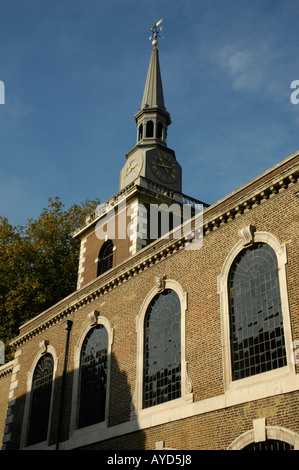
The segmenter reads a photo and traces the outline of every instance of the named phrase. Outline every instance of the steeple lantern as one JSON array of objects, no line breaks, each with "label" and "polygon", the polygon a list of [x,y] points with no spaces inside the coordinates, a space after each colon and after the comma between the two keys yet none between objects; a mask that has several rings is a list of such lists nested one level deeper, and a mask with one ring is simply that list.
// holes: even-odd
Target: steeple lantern
[{"label": "steeple lantern", "polygon": [[135,119],[138,130],[137,139],[137,143],[144,141],[144,143],[148,143],[148,139],[151,139],[163,145],[167,145],[167,129],[171,122],[170,114],[167,111],[164,103],[164,99],[159,60],[159,53],[157,48],[158,44],[159,31],[163,30],[161,25],[158,30],[158,26],[162,23],[162,19],[155,23],[155,26],[151,30],[153,33],[150,39],[153,39],[152,44],[153,46],[145,84],[143,96],[140,109],[135,115]]},{"label": "steeple lantern", "polygon": [[167,133],[168,127],[171,123],[171,117],[165,106],[160,68],[158,47],[158,39],[162,28],[160,25],[163,20],[158,20],[151,29],[152,33],[151,37],[153,46],[146,78],[140,109],[134,116],[137,128],[137,142],[134,148],[126,154],[127,161],[121,171],[120,180],[120,190],[124,189],[130,183],[140,177],[142,177],[147,180],[164,186],[175,191],[181,192],[181,168],[176,159],[175,152],[167,147]]}]

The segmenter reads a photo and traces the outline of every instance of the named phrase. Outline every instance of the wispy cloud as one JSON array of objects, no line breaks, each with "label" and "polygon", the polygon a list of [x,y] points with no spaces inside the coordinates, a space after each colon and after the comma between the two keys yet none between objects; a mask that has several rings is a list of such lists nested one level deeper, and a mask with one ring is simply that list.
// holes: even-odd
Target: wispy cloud
[{"label": "wispy cloud", "polygon": [[276,101],[285,101],[289,91],[286,85],[288,84],[289,68],[286,67],[282,48],[279,52],[273,43],[269,42],[257,42],[252,44],[248,47],[238,47],[238,45],[228,44],[218,50],[217,58],[219,67],[231,83],[232,89],[237,92],[258,94],[262,97],[269,98]]},{"label": "wispy cloud", "polygon": [[277,54],[272,46],[257,43],[249,48],[245,48],[241,49],[234,45],[226,45],[219,51],[217,56],[219,65],[224,71],[229,79],[231,80],[233,89],[240,92],[259,92],[263,89],[265,93],[273,89],[273,78],[275,81],[275,74],[273,77],[273,73],[277,59]]}]

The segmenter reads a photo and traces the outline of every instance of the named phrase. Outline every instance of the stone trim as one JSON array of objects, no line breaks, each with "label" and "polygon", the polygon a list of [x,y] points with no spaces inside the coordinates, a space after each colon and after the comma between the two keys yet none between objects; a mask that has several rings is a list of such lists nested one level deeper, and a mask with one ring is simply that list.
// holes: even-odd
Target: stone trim
[{"label": "stone trim", "polygon": [[[206,208],[209,205],[204,203],[203,202],[179,192],[173,191],[160,184],[149,181],[143,177],[140,177],[128,185],[118,193],[112,197],[105,203],[112,208],[116,206],[121,197],[126,197],[128,201],[135,197],[137,192],[141,192],[145,195],[151,198],[155,193],[155,195],[159,194],[160,198],[162,197],[165,202],[169,201],[186,204],[190,204],[193,208],[198,204],[203,204]],[[76,238],[82,236],[86,231],[90,231],[91,227],[99,221],[103,214],[98,214],[96,210],[87,216],[84,224],[73,233],[73,237]]]},{"label": "stone trim", "polygon": [[208,215],[211,210],[217,207],[218,203],[205,210],[204,233],[205,235],[215,230],[225,224],[228,223],[241,215],[249,211],[256,206],[261,204],[281,191],[288,188],[291,185],[296,183],[299,175],[298,164],[287,171],[286,170],[284,175],[279,175],[268,181],[261,186],[238,198],[234,202],[223,207],[219,213]]},{"label": "stone trim", "polygon": [[[55,348],[46,340],[39,344],[39,349],[35,357],[27,374],[27,390],[24,411],[24,416],[21,434],[20,449],[27,448],[37,448],[42,447],[44,443],[38,443],[30,447],[26,447],[30,414],[32,383],[34,372],[38,362],[42,356],[46,353],[50,353],[52,355],[54,363],[52,383],[52,390],[51,394],[49,415],[48,426],[48,431],[47,436],[49,436],[49,432],[51,424],[51,419],[53,407],[54,391],[58,362],[58,359]],[[47,440],[46,446],[48,442]]]},{"label": "stone trim", "polygon": [[129,249],[130,255],[134,255],[141,249],[146,245],[147,225],[147,216],[146,209],[143,204],[141,204],[137,201],[136,201],[130,205],[128,209],[128,213],[130,217],[129,238],[130,245]]},{"label": "stone trim", "polygon": [[165,447],[164,442],[164,440],[156,442],[155,443],[155,450],[176,450],[178,449],[167,447]]},{"label": "stone trim", "polygon": [[9,362],[0,366],[0,379],[6,377],[8,375],[12,374],[13,369],[14,365],[14,360],[13,360]]},{"label": "stone trim", "polygon": [[84,279],[83,275],[84,271],[84,267],[86,247],[87,237],[86,237],[81,240],[80,251],[79,260],[78,275],[77,288],[78,290],[81,286]]},{"label": "stone trim", "polygon": [[[65,319],[77,310],[103,295],[109,292],[138,274],[184,248],[186,240],[189,244],[188,236],[178,240],[168,240],[160,239],[147,246],[133,257],[132,260],[127,260],[113,269],[108,278],[103,279],[103,283],[99,285],[100,280],[96,279],[82,288],[85,291],[80,295],[80,291],[75,291],[75,300],[71,300],[74,293],[69,296],[70,302],[67,306],[60,309],[45,320],[25,333],[12,340],[10,344],[14,347],[19,347],[24,343],[55,324],[60,321]],[[239,216],[246,211],[249,211],[257,205],[262,203],[271,197],[275,197],[277,193],[296,183],[299,175],[298,163],[289,169],[267,181],[256,189],[239,198],[235,202],[223,207],[221,211],[214,213],[217,208],[218,202],[213,206],[208,207],[204,212],[204,224],[203,231],[205,236]],[[35,317],[26,323],[28,326],[32,321],[36,321],[37,317]],[[39,317],[45,315],[47,311],[41,313]],[[84,292],[89,288],[89,292]],[[137,259],[134,264],[134,258]],[[96,287],[92,287],[96,283]]]},{"label": "stone trim", "polygon": [[11,438],[10,426],[13,422],[14,418],[14,406],[16,402],[15,391],[18,385],[18,374],[20,370],[19,358],[23,352],[20,348],[18,351],[16,351],[14,360],[7,364],[8,368],[6,369],[7,375],[11,373],[12,374],[11,378],[10,389],[8,399],[7,411],[6,420],[3,437],[2,446],[2,450],[6,450],[6,445],[10,442]]},{"label": "stone trim", "polygon": [[[292,356],[292,351],[291,347],[292,339],[288,295],[288,291],[286,271],[287,257],[286,244],[281,245],[277,239],[271,233],[265,232],[255,232],[253,226],[248,226],[239,231],[240,239],[238,243],[234,245],[224,261],[221,272],[217,279],[218,286],[217,290],[220,297],[221,332],[222,340],[222,351],[224,367],[224,386],[226,391],[242,389],[243,387],[255,384],[256,382],[261,383],[269,381],[273,377],[280,376],[283,374],[295,374],[295,367],[291,360]],[[249,239],[251,244],[260,242],[268,244],[274,250],[277,259],[280,291],[286,350],[287,360],[287,366],[235,381],[232,380],[231,371],[231,363],[229,315],[229,304],[227,282],[228,277],[231,266],[237,255],[245,248],[244,244],[244,240],[247,245]],[[244,239],[244,233],[247,234]]]},{"label": "stone trim", "polygon": [[[184,244],[185,240],[176,240],[175,242],[171,241],[160,251],[152,252],[150,256],[146,256],[128,268],[121,269],[122,264],[116,267],[120,270],[113,276],[109,277],[107,281],[86,293],[85,293],[80,297],[78,292],[75,292],[76,298],[74,301],[69,303],[67,307],[63,307],[56,312],[46,320],[41,322],[30,330],[12,340],[10,344],[14,347],[18,347],[25,342],[29,341],[34,337],[61,321],[66,319],[70,315],[84,306],[87,305],[96,299],[108,293],[138,274],[184,248]],[[36,317],[26,323],[27,324],[37,319]],[[42,317],[46,312],[43,312],[38,316]],[[95,280],[91,282],[94,284]],[[72,297],[74,293],[69,296]]]},{"label": "stone trim", "polygon": [[281,427],[271,426],[266,426],[266,418],[260,418],[253,421],[253,428],[250,430],[244,433],[233,441],[230,445],[227,450],[240,450],[251,444],[259,442],[264,442],[269,439],[270,440],[277,440],[288,443],[294,447],[294,450],[299,450],[299,434],[287,429]]},{"label": "stone trim", "polygon": [[[153,408],[152,412],[148,415],[139,415],[137,419],[132,419],[129,421],[103,429],[100,425],[91,426],[83,437],[78,436],[74,436],[63,443],[65,449],[74,449],[89,444],[102,441],[122,435],[144,430],[148,428],[189,418],[194,418],[194,416],[205,415],[210,412],[220,411],[229,407],[251,402],[273,396],[295,392],[299,390],[299,375],[292,377],[286,377],[269,382],[267,391],[261,385],[256,385],[254,390],[250,393],[244,390],[242,394],[234,391],[229,397],[227,393],[217,396],[201,400],[182,406],[182,401],[179,399],[169,403],[173,403],[173,408],[162,409],[158,406]],[[254,433],[253,429],[242,435],[243,440],[248,433],[247,443],[254,442]]]},{"label": "stone trim", "polygon": [[[186,322],[185,317],[188,306],[187,303],[187,294],[179,283],[171,279],[167,280],[165,275],[160,275],[155,278],[155,285],[147,295],[142,304],[139,314],[136,318],[137,346],[136,375],[136,382],[135,391],[132,400],[131,415],[131,419],[137,419],[141,416],[147,416],[148,418],[155,413],[157,409],[163,410],[168,409],[170,410],[177,406],[178,401],[181,405],[193,403],[192,384],[188,374],[186,355],[186,336],[185,332],[186,328],[185,324]],[[161,293],[165,289],[171,289],[176,292],[179,298],[181,307],[181,398],[167,402],[163,404],[150,407],[146,409],[142,409],[143,377],[144,340],[144,321],[147,309],[151,301],[156,295]]]},{"label": "stone trim", "polygon": [[[103,430],[108,427],[109,411],[110,389],[111,365],[111,354],[114,337],[114,331],[108,319],[100,315],[98,311],[92,311],[87,316],[87,322],[84,328],[81,332],[78,340],[74,349],[74,373],[72,397],[72,401],[70,425],[70,439],[85,439],[85,436],[88,435],[95,426]],[[80,360],[82,345],[86,336],[90,330],[97,325],[103,325],[106,329],[108,337],[107,354],[107,379],[106,394],[105,415],[105,419],[103,422],[93,425],[78,429],[77,426],[77,419],[79,404],[78,400],[80,381]]]}]

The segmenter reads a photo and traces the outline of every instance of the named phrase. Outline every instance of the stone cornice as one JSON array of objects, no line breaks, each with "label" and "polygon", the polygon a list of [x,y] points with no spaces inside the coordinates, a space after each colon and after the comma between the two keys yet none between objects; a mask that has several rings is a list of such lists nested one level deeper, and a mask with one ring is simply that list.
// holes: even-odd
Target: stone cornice
[{"label": "stone cornice", "polygon": [[0,379],[7,377],[7,376],[12,374],[13,371],[14,361],[11,361],[5,364],[0,366]]},{"label": "stone cornice", "polygon": [[[18,348],[22,344],[69,316],[81,308],[116,288],[147,269],[183,249],[188,236],[180,239],[160,239],[147,246],[133,257],[112,269],[102,279],[98,278],[69,296],[67,305],[64,299],[59,303],[26,323],[21,329],[21,334],[10,343],[13,347]],[[273,176],[268,174],[268,178],[252,188],[248,183],[242,192],[242,188],[219,202],[207,208],[204,212],[203,232],[204,236],[235,219],[239,215],[251,209],[297,182],[299,174],[299,165],[298,161]]]},{"label": "stone cornice", "polygon": [[221,205],[221,208],[217,210],[219,202],[207,208],[204,217],[204,233],[205,235],[216,228],[221,226],[243,213],[262,203],[277,193],[289,187],[289,185],[297,182],[299,174],[299,164],[298,162],[290,168],[285,169],[284,171],[253,188],[252,189],[248,188],[245,194],[240,194],[242,191],[238,191],[232,194],[233,202],[226,198]]},{"label": "stone cornice", "polygon": [[[189,204],[193,207],[199,204],[203,204],[204,207],[208,207],[208,204],[186,195],[182,193],[177,192],[157,183],[152,182],[143,177],[139,177],[125,188],[104,203],[103,206],[107,205],[108,207],[113,209],[117,213],[119,201],[125,197],[128,203],[137,195],[142,193],[150,201],[158,197],[160,202],[165,202],[168,204],[176,203],[181,204]],[[108,213],[105,211],[98,213],[96,209],[94,212],[88,215],[84,224],[73,233],[73,238],[79,238],[89,232],[100,219]]]}]

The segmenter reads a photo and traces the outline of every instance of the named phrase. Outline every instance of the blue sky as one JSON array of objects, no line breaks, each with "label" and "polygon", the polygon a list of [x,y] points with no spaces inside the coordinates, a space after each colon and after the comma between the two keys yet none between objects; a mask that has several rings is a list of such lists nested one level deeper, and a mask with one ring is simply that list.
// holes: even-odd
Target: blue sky
[{"label": "blue sky", "polygon": [[298,36],[298,0],[145,0],[0,0],[0,79],[5,85],[5,104],[0,104],[0,215],[7,217],[12,225],[24,225],[29,218],[37,218],[48,202],[48,198],[59,196],[66,207],[98,196],[102,203],[118,191],[119,173],[125,161],[125,154],[137,143],[134,116],[140,107],[152,45],[148,38],[154,22],[163,17],[163,40],[158,44],[165,102],[173,122],[168,131],[168,146],[174,150],[183,170],[183,192],[210,204],[215,202],[282,160],[299,150],[299,106],[291,103],[291,82],[299,79]]}]

